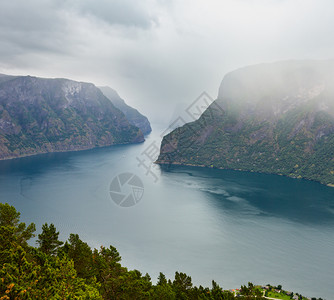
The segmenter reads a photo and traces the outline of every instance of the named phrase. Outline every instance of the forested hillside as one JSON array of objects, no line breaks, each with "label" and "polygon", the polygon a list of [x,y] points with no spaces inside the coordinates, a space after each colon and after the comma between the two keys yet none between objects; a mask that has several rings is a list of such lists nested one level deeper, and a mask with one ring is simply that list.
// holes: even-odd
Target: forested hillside
[{"label": "forested hillside", "polygon": [[20,214],[12,205],[0,203],[0,300],[20,299],[139,299],[236,299],[263,299],[264,291],[250,283],[246,286],[242,286],[238,291],[224,291],[214,280],[211,287],[193,286],[191,277],[181,272],[176,272],[173,280],[167,279],[164,274],[160,273],[156,284],[152,283],[151,277],[147,274],[143,275],[139,270],[129,270],[121,264],[121,257],[116,248],[112,246],[92,249],[76,234],[71,234],[66,242],[58,241],[59,234],[54,225],[45,223],[42,227],[41,233],[37,235],[37,247],[29,246],[28,241],[35,236],[35,223],[27,225],[20,221]]},{"label": "forested hillside", "polygon": [[75,151],[119,144],[137,143],[144,141],[143,134],[138,127],[131,124],[122,112],[109,101],[96,86],[90,83],[78,82],[66,79],[50,79],[27,76],[9,76],[0,74],[0,159],[6,159],[51,152]]},{"label": "forested hillside", "polygon": [[184,125],[165,136],[162,142],[160,155],[157,162],[161,164],[180,164],[278,174],[296,178],[304,178],[317,181],[329,185],[334,185],[334,86],[333,82],[334,66],[334,61],[286,61],[269,64],[264,64],[246,67],[232,72],[225,76],[220,87],[218,98],[202,115],[197,121]]}]

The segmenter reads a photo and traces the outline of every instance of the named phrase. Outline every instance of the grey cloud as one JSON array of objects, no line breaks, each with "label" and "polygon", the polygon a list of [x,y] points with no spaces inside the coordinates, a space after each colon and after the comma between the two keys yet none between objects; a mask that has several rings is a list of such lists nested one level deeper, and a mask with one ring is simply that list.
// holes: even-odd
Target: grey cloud
[{"label": "grey cloud", "polygon": [[121,0],[100,0],[97,4],[97,0],[78,0],[74,2],[72,1],[67,2],[76,10],[80,13],[87,16],[92,16],[109,24],[110,25],[119,25],[127,27],[134,27],[144,29],[149,29],[153,24],[158,25],[158,20],[150,10],[145,1]]},{"label": "grey cloud", "polygon": [[[80,26],[87,26],[91,17],[96,22],[101,21],[106,23],[109,26],[120,26],[133,29],[148,29],[154,24],[158,23],[157,19],[154,15],[149,13],[149,9],[145,4],[145,0],[140,3],[129,0],[102,0],[98,1],[90,0],[80,0],[76,1],[70,0],[32,0],[28,1],[14,0],[9,1],[1,1],[0,18],[0,55],[4,58],[9,60],[14,57],[22,54],[26,55],[30,53],[36,54],[41,53],[47,53],[65,55],[71,55],[78,54],[81,48],[87,48],[91,42],[84,39],[85,29]],[[100,29],[97,23],[96,30]],[[124,31],[120,34],[125,34]]]},{"label": "grey cloud", "polygon": [[62,13],[61,7],[54,2],[49,0],[36,0],[26,1],[12,0],[10,1],[2,1],[0,13],[0,52],[1,56],[7,58],[22,54],[27,54],[32,52],[35,54],[39,52],[58,53],[64,53],[70,50],[70,43],[66,43],[68,40],[67,33],[66,20]]},{"label": "grey cloud", "polygon": [[224,75],[231,70],[250,64],[289,59],[329,58],[333,56],[334,42],[332,38],[334,25],[334,13],[332,1],[297,0],[291,1],[283,0],[209,0],[74,0],[0,0],[0,73],[22,74],[50,77],[66,77],[76,80],[89,81],[101,85],[109,85],[118,91],[123,98],[149,116],[158,120],[171,113],[178,102],[191,102],[205,89],[212,97],[216,97],[219,85]]}]

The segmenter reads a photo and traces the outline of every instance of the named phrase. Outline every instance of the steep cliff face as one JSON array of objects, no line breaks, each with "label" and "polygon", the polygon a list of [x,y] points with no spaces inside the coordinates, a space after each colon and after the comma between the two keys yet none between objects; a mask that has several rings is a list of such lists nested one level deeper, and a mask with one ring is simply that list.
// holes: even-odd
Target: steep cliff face
[{"label": "steep cliff face", "polygon": [[130,124],[122,112],[116,108],[102,93],[94,84],[71,81],[66,79],[46,79],[27,76],[11,76],[1,75],[0,80],[0,159],[4,159],[49,152],[82,150],[91,148],[118,144],[142,142],[144,140],[142,132],[136,127]]},{"label": "steep cliff face", "polygon": [[120,97],[116,91],[109,87],[99,87],[99,88],[108,99],[112,102],[115,107],[122,111],[127,118],[131,124],[137,127],[145,134],[149,134],[152,130],[149,122],[148,119],[137,110],[130,106],[126,104],[124,100]]},{"label": "steep cliff face", "polygon": [[252,66],[237,70],[226,75],[220,87],[218,98],[204,113],[199,120],[185,125],[172,132],[163,139],[161,147],[161,152],[157,162],[163,164],[182,164],[270,173],[314,180],[327,184],[334,184],[334,61],[287,61],[277,63]]}]

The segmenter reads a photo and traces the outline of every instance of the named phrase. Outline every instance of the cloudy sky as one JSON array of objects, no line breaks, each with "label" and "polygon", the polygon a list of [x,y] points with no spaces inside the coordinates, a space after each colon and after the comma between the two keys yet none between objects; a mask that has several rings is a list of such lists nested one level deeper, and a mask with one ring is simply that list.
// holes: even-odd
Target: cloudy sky
[{"label": "cloudy sky", "polygon": [[250,64],[289,59],[323,59],[334,58],[334,4],[332,0],[136,0],[0,0],[0,73],[10,74],[31,75],[46,77],[64,77],[76,80],[92,82],[98,85],[107,85],[117,90],[128,103],[136,107],[154,121],[170,118],[178,103],[191,103],[202,91],[206,91],[215,98],[221,81],[226,72]]}]

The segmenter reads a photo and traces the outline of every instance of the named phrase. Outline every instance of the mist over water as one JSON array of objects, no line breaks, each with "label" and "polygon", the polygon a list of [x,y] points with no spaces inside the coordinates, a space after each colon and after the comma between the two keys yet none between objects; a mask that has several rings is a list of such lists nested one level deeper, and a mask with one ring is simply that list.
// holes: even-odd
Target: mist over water
[{"label": "mist over water", "polygon": [[[158,178],[157,183],[144,167],[139,167],[137,158],[154,140],[159,146],[161,129],[155,129],[143,144],[110,147],[80,152],[51,154],[0,162],[0,201],[12,204],[21,212],[23,222],[36,222],[37,234],[41,232],[41,225],[46,222],[53,223],[60,232],[62,241],[71,233],[76,233],[93,247],[114,245],[121,254],[124,265],[131,269],[135,268],[144,273],[148,272],[154,281],[160,271],[172,279],[176,270],[191,275],[195,284],[210,285],[212,278],[225,288],[235,288],[250,281],[260,284],[282,284],[283,288],[306,295],[331,299],[334,274],[334,261],[332,257],[334,250],[334,189],[312,182],[271,175],[243,172],[185,167],[161,168],[156,166],[153,170]],[[144,196],[138,204],[129,208],[121,208],[112,201],[109,194],[109,184],[116,175],[130,171],[141,179],[144,186]]]}]

